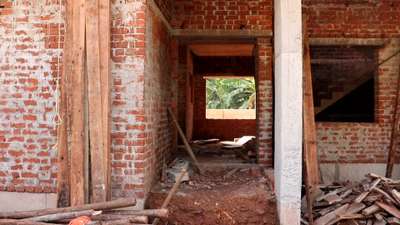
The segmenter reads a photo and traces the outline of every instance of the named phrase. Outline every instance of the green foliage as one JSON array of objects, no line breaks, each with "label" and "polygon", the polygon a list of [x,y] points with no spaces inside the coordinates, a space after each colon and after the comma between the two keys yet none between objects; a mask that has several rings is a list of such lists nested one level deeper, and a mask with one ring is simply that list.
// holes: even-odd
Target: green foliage
[{"label": "green foliage", "polygon": [[255,89],[255,80],[252,78],[215,78],[211,79],[206,79],[206,91],[207,109],[240,109],[255,108],[253,102],[251,102],[255,100],[256,87]]}]

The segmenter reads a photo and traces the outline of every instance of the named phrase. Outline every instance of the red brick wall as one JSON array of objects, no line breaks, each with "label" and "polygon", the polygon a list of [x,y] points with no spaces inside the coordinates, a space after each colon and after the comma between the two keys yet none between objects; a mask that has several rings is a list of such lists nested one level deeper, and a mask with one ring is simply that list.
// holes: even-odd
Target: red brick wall
[{"label": "red brick wall", "polygon": [[210,119],[206,119],[206,80],[200,75],[196,75],[194,81],[195,85],[194,112],[194,125],[193,136],[194,140],[199,139],[205,139],[218,138],[222,140],[232,140],[239,137],[247,135],[256,136],[256,120],[228,120]]},{"label": "red brick wall", "polygon": [[272,30],[273,4],[273,0],[252,0],[248,1],[234,0],[205,0],[201,1],[197,0],[174,0],[174,15],[172,18],[171,23],[174,28],[183,29],[214,29],[233,30],[237,29],[252,30]]},{"label": "red brick wall", "polygon": [[59,1],[43,1],[37,2],[25,0],[17,0],[12,4],[11,0],[1,4],[5,6],[0,11],[0,122],[0,191],[55,192],[56,182],[56,170],[57,148],[56,131],[58,90],[56,83],[60,75],[60,64],[62,53],[62,43],[63,21],[62,6]]},{"label": "red brick wall", "polygon": [[140,160],[140,166],[143,165],[145,182],[144,187],[146,192],[150,190],[151,186],[157,177],[159,178],[158,174],[164,162],[168,163],[169,158],[175,138],[174,126],[168,114],[167,108],[172,106],[175,99],[172,86],[175,81],[171,75],[171,63],[170,44],[171,40],[166,27],[158,16],[156,16],[152,10],[148,8],[146,19],[146,49],[145,72],[144,102],[146,131],[144,134],[146,139],[146,148],[144,153],[137,153],[136,157]]},{"label": "red brick wall", "polygon": [[[167,29],[160,18],[150,7],[146,7],[143,3],[133,2],[128,5],[124,3],[115,4],[113,11],[114,15],[113,38],[113,74],[114,80],[113,129],[113,196],[116,197],[136,195],[139,199],[139,205],[141,205],[156,178],[164,160],[169,156],[169,152],[174,147],[175,132],[167,113],[167,107],[173,105],[176,100],[176,95],[173,88],[175,81],[171,75],[171,65],[174,58],[170,53],[175,51],[170,45],[171,40]],[[132,17],[132,8],[136,9],[134,17]]]},{"label": "red brick wall", "polygon": [[347,0],[303,0],[304,12],[308,17],[308,30],[311,36],[316,37],[360,37],[364,38],[369,37],[374,37],[378,38],[387,37],[400,37],[400,23],[398,22],[400,19],[400,5],[398,0],[386,0],[382,1],[368,0],[349,1]]},{"label": "red brick wall", "polygon": [[[64,19],[64,6],[57,1],[38,1],[16,0],[14,9],[9,1],[5,3],[6,8],[0,9],[0,71],[1,84],[0,95],[0,190],[35,192],[55,192],[56,185],[57,155],[56,123],[58,95],[56,83],[59,73],[62,60],[62,47]],[[143,198],[153,179],[165,151],[171,148],[171,128],[166,112],[166,105],[174,98],[170,86],[169,64],[165,59],[169,57],[169,38],[164,27],[158,18],[150,10],[147,15],[148,24],[146,32],[146,7],[143,1],[134,1],[123,2],[117,1],[112,4],[112,32],[111,43],[113,85],[112,90],[112,185],[113,197],[136,195]],[[150,46],[145,52],[145,45]]]},{"label": "red brick wall", "polygon": [[[400,57],[398,56],[379,67],[379,73],[377,78],[376,95],[376,99],[377,105],[375,110],[377,119],[375,123],[317,123],[318,141],[318,147],[320,154],[321,162],[359,163],[384,163],[386,160],[390,138],[390,134],[393,111],[393,104],[395,97],[396,82],[399,72],[399,66]],[[368,0],[355,2],[356,1],[334,0],[327,1],[315,0],[304,0],[304,11],[308,16],[308,30],[311,37],[338,37],[361,38],[377,38],[400,37],[400,24],[398,23],[400,15],[400,4],[397,0],[377,1]],[[392,39],[392,42],[379,49],[379,61],[384,60],[400,48],[398,41]]]}]

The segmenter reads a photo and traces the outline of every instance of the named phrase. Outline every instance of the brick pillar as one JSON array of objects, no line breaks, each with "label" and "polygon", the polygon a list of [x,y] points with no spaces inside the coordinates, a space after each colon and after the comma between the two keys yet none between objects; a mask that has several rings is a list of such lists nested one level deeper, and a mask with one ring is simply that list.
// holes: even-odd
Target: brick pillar
[{"label": "brick pillar", "polygon": [[272,166],[273,162],[272,145],[273,113],[272,114],[273,99],[272,94],[273,90],[272,85],[272,51],[271,40],[268,38],[259,38],[257,41],[257,77],[256,75],[257,83],[257,127],[258,149],[258,163],[265,166]]}]

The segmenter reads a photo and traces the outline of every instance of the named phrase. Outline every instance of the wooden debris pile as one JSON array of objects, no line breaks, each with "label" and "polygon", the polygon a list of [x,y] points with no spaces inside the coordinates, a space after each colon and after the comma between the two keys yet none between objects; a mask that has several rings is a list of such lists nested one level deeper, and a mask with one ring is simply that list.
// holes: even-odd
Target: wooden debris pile
[{"label": "wooden debris pile", "polygon": [[[149,217],[162,218],[168,217],[168,209],[140,210],[120,210],[123,208],[133,206],[136,204],[135,198],[127,198],[111,201],[64,208],[56,208],[30,211],[0,212],[0,225],[44,225],[67,224],[76,225],[74,224],[101,225],[110,225],[149,224]],[[79,220],[76,224],[75,221]]]},{"label": "wooden debris pile", "polygon": [[[374,174],[368,174],[365,180],[358,183],[349,183],[338,185],[334,185],[324,186],[320,188],[320,192],[313,202],[313,217],[314,225],[383,225],[387,224],[392,225],[400,225],[400,180],[394,180]],[[309,224],[309,215],[307,215],[307,202],[303,199],[302,208],[302,224]]]}]

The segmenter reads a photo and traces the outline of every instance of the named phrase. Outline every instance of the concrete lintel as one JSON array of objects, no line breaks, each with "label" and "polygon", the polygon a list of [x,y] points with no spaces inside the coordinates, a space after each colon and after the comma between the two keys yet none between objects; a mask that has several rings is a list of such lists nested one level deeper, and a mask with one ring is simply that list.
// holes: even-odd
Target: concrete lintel
[{"label": "concrete lintel", "polygon": [[258,31],[254,30],[202,30],[182,29],[175,29],[172,31],[172,35],[178,38],[233,38],[261,38],[259,37],[271,38],[273,33],[271,30],[262,30]]},{"label": "concrete lintel", "polygon": [[383,46],[390,42],[390,39],[384,38],[310,38],[309,41],[310,45],[319,46],[333,46],[337,45],[343,46],[341,45],[350,46],[376,46],[378,47]]}]

